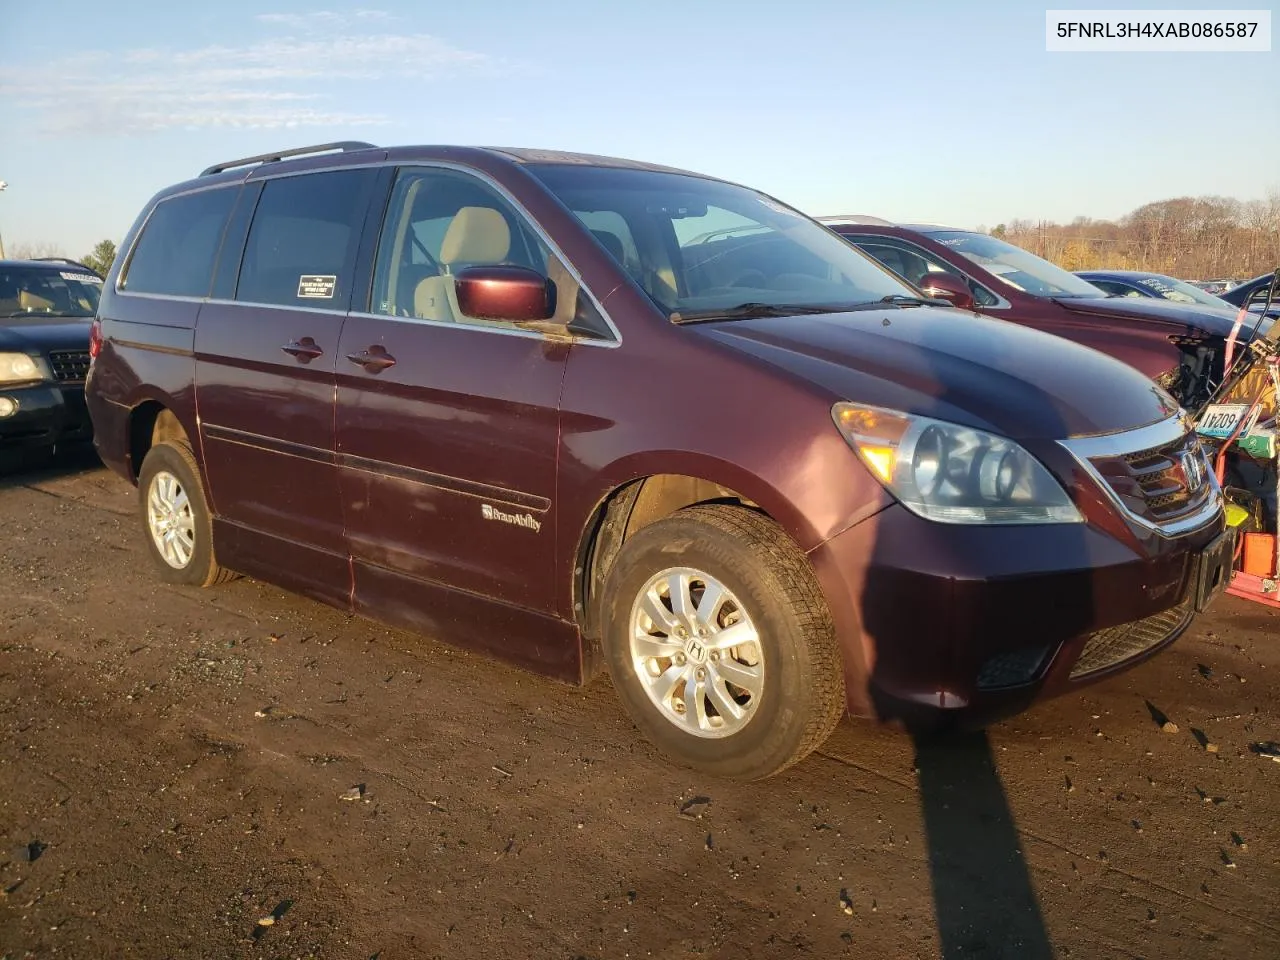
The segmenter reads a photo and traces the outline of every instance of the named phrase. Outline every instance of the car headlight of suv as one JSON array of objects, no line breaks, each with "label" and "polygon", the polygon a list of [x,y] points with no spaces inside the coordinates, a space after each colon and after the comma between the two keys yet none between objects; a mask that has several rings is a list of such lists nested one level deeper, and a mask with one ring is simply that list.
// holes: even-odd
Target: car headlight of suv
[{"label": "car headlight of suv", "polygon": [[838,402],[832,410],[837,427],[867,467],[895,498],[911,511],[924,518],[945,523],[1027,525],[1083,522],[1083,517],[1061,485],[1038,460],[1012,440],[961,425],[876,407]]},{"label": "car headlight of suv", "polygon": [[45,380],[44,372],[40,366],[32,357],[24,353],[0,353],[0,383],[11,383]]}]

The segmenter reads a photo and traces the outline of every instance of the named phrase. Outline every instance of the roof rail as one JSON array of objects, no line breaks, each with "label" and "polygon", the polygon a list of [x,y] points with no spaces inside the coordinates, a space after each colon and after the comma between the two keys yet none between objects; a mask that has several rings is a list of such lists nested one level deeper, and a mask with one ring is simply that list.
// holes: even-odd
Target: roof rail
[{"label": "roof rail", "polygon": [[866,225],[893,226],[892,222],[878,217],[856,214],[852,215],[821,216],[816,218],[819,222],[826,224],[832,224],[836,223]]},{"label": "roof rail", "polygon": [[200,173],[201,177],[220,173],[234,168],[256,164],[278,161],[293,157],[335,151],[343,152],[375,148],[375,144],[359,141],[340,141],[290,149],[228,161],[208,167]]},{"label": "roof rail", "polygon": [[97,271],[81,262],[70,258],[62,257],[38,257],[31,258],[31,262],[55,262],[68,264],[80,267],[92,273],[97,273]]}]

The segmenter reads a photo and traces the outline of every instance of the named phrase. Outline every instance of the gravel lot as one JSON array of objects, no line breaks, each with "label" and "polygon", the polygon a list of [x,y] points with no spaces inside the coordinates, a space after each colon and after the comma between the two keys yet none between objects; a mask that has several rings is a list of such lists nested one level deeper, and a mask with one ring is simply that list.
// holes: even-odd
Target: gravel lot
[{"label": "gravel lot", "polygon": [[1280,618],[1265,608],[1227,597],[1170,650],[1142,668],[966,739],[918,748],[899,731],[846,723],[819,753],[776,780],[742,787],[669,767],[636,736],[603,677],[583,690],[565,686],[242,579],[210,592],[164,587],[153,578],[133,515],[133,489],[83,456],[0,478],[0,957],[168,958],[741,957],[1276,958],[1280,953],[1280,767],[1250,746],[1280,739]]}]

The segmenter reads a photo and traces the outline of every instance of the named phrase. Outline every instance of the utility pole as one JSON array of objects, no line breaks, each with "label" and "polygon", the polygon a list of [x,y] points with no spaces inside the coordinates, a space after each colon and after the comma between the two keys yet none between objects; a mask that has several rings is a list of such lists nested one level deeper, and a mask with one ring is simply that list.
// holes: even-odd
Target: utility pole
[{"label": "utility pole", "polygon": [[[4,250],[2,233],[0,233],[0,260],[6,259]],[[8,186],[7,182],[0,180],[0,192],[3,192]]]}]

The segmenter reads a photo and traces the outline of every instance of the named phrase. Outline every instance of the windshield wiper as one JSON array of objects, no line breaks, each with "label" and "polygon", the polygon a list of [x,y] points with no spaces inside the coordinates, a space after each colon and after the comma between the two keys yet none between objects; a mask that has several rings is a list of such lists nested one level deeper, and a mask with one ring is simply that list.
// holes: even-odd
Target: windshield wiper
[{"label": "windshield wiper", "polygon": [[669,316],[670,322],[678,324],[719,320],[729,320],[793,316],[803,314],[817,314],[843,311],[849,307],[840,305],[792,304],[769,304],[761,302],[746,302],[735,306],[691,311],[674,311]]},{"label": "windshield wiper", "polygon": [[91,314],[86,314],[52,311],[16,311],[1,316],[6,319],[21,317],[28,318],[82,318],[87,319],[91,317]]},{"label": "windshield wiper", "polygon": [[891,294],[880,299],[879,303],[897,305],[906,307],[917,306],[936,306],[941,304],[950,305],[946,301],[942,301],[937,299],[929,299],[906,295],[896,294]]}]

